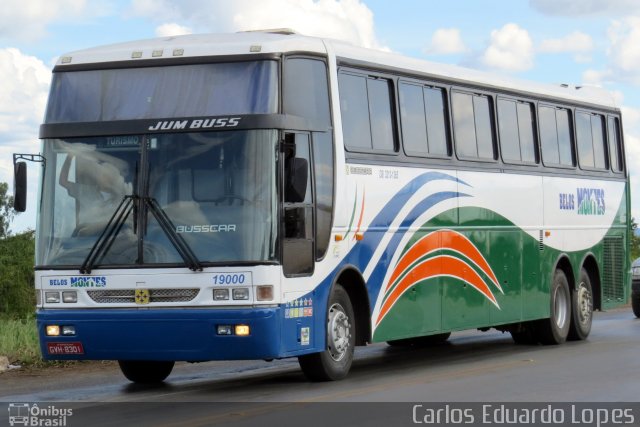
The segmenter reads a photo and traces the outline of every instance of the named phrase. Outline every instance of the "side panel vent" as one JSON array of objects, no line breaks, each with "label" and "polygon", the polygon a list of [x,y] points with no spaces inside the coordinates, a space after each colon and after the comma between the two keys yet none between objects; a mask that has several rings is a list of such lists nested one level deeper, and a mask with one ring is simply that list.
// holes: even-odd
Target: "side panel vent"
[{"label": "side panel vent", "polygon": [[624,297],[624,262],[625,252],[622,237],[604,237],[603,265],[603,302],[621,302]]},{"label": "side panel vent", "polygon": [[543,230],[540,230],[539,233],[539,250],[542,251],[544,250],[544,234]]}]

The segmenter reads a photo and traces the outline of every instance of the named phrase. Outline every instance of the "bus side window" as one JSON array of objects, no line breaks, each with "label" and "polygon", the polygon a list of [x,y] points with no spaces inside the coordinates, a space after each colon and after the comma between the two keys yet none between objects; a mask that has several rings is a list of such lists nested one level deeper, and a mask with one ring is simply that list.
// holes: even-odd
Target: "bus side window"
[{"label": "bus side window", "polygon": [[611,167],[614,172],[623,172],[622,151],[620,148],[620,129],[619,120],[617,117],[609,116],[608,119],[608,136],[610,155],[611,163]]}]

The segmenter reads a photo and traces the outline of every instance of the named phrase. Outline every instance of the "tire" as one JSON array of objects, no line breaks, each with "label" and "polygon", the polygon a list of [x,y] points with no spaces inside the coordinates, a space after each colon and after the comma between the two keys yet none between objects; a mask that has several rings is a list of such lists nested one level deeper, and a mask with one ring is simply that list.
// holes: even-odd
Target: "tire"
[{"label": "tire", "polygon": [[118,362],[122,372],[127,379],[135,383],[148,384],[161,383],[169,376],[174,366],[174,361],[139,361],[119,360]]},{"label": "tire", "polygon": [[301,356],[297,359],[304,374],[310,381],[330,381],[342,379],[347,375],[352,364],[355,344],[355,320],[353,308],[347,293],[340,284],[336,284],[332,290],[329,300],[327,315],[327,326],[326,333],[327,349],[321,352]]},{"label": "tire", "polygon": [[638,318],[640,318],[640,294],[632,294],[631,300],[633,313]]},{"label": "tire", "polygon": [[571,297],[567,278],[564,272],[560,269],[556,269],[555,271],[550,294],[550,318],[538,321],[534,329],[537,340],[544,345],[557,345],[565,342],[568,336],[571,320]]},{"label": "tire", "polygon": [[387,341],[387,345],[394,347],[426,347],[441,344],[447,341],[451,334],[451,332],[446,332],[448,333],[444,333],[426,336],[411,338]]},{"label": "tire", "polygon": [[590,332],[592,324],[593,312],[593,293],[589,275],[583,267],[580,273],[580,278],[575,290],[572,294],[572,313],[568,339],[574,341],[586,339]]}]

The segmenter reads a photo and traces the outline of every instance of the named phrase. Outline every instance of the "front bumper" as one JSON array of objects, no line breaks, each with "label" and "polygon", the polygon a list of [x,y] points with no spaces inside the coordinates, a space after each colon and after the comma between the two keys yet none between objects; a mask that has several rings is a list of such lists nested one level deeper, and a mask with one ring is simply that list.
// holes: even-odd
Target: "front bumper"
[{"label": "front bumper", "polygon": [[[41,350],[45,360],[157,360],[190,361],[256,359],[268,359],[286,356],[281,347],[281,307],[264,308],[222,309],[102,309],[80,310],[38,310],[37,321]],[[217,325],[231,325],[248,324],[251,332],[249,336],[217,335]],[[46,336],[45,327],[52,324],[63,326],[75,326],[76,336]],[[81,344],[82,354],[51,354],[50,346],[64,346],[56,343]]]}]

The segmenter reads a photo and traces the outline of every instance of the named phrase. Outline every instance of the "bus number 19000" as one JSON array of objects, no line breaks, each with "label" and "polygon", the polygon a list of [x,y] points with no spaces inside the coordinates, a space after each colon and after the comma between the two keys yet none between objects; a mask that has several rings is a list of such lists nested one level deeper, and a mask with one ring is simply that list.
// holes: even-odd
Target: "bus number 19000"
[{"label": "bus number 19000", "polygon": [[213,285],[251,285],[250,273],[219,273],[213,275]]}]

